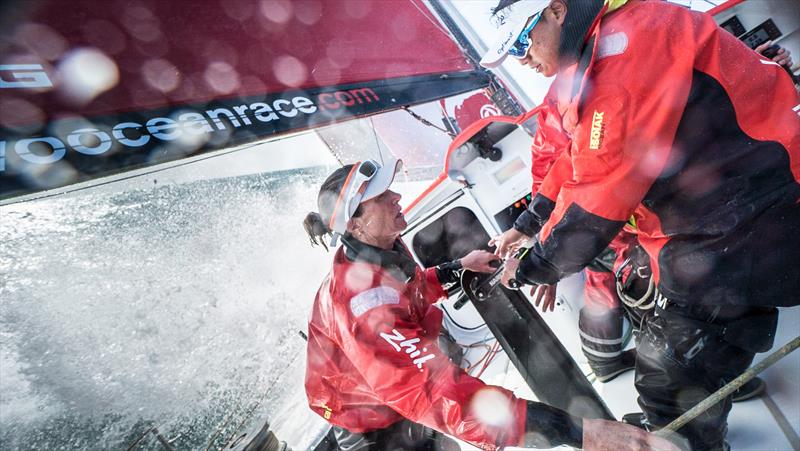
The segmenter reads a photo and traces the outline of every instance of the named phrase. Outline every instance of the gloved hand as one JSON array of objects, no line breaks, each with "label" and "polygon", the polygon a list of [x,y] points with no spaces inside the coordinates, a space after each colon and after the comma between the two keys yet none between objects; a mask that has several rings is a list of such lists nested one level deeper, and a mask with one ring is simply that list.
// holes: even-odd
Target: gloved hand
[{"label": "gloved hand", "polygon": [[539,402],[527,401],[527,406],[524,439],[522,446],[532,448],[552,448],[562,445],[566,445],[576,448],[582,447],[582,424],[583,420],[557,408]]}]

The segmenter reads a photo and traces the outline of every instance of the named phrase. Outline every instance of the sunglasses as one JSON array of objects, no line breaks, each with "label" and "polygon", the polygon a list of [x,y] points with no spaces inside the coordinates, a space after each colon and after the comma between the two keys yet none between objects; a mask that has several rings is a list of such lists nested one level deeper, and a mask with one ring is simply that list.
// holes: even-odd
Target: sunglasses
[{"label": "sunglasses", "polygon": [[541,17],[542,13],[541,11],[531,17],[530,23],[525,27],[511,46],[507,53],[512,56],[518,59],[524,59],[527,55],[532,43],[529,34]]},{"label": "sunglasses", "polygon": [[380,168],[379,164],[372,160],[367,160],[357,164],[350,172],[341,189],[330,219],[329,228],[334,231],[342,234],[347,223],[354,215],[361,201],[370,181],[374,178]]},{"label": "sunglasses", "polygon": [[[351,186],[351,193],[348,195],[345,212],[345,222],[349,221],[359,205],[369,183],[378,171],[379,167],[377,163],[371,160],[367,160],[360,163],[357,170],[353,184]],[[356,207],[356,208],[352,208],[354,202]]]}]

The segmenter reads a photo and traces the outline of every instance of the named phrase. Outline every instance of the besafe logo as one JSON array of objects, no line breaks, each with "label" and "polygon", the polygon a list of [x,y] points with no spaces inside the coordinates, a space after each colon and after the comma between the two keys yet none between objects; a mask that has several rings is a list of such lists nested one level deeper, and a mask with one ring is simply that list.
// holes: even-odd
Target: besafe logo
[{"label": "besafe logo", "polygon": [[0,88],[50,88],[54,86],[42,66],[38,64],[17,64],[13,65],[0,65]]},{"label": "besafe logo", "polygon": [[419,338],[408,339],[401,333],[395,329],[392,329],[392,334],[380,333],[380,336],[386,340],[397,352],[404,350],[409,356],[421,372],[422,370],[422,366],[426,361],[434,358],[434,354],[429,354],[419,357],[423,352],[428,352],[427,348],[423,347],[421,351],[417,348],[416,343],[420,342]]}]

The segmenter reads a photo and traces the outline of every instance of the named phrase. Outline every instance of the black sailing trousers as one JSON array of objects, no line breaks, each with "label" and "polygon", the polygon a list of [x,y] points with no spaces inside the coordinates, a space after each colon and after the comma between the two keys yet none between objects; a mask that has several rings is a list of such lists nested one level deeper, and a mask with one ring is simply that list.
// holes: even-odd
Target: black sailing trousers
[{"label": "black sailing trousers", "polygon": [[[665,426],[745,371],[750,366],[756,352],[763,352],[771,348],[777,323],[777,310],[773,307],[705,306],[682,306],[668,302],[664,308],[656,307],[656,315],[646,321],[637,349],[635,386],[639,394],[638,402],[645,415],[650,430]],[[731,407],[731,397],[729,396],[677,431],[687,439],[693,451],[723,450],[725,446],[724,438],[727,430],[727,417]]]}]

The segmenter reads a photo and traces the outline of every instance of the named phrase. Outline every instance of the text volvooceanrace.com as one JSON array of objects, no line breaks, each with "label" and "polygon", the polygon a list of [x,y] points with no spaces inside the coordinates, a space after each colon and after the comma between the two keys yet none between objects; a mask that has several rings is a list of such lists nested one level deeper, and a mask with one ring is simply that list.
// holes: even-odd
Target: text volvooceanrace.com
[{"label": "text volvooceanrace.com", "polygon": [[[269,102],[264,101],[206,110],[201,112],[183,108],[166,117],[158,116],[140,122],[124,121],[108,127],[97,126],[63,127],[52,124],[48,129],[61,131],[53,136],[38,136],[19,139],[0,139],[0,171],[6,171],[6,152],[14,151],[25,162],[36,164],[49,164],[59,161],[66,155],[67,147],[86,155],[101,155],[110,151],[116,142],[128,148],[139,148],[147,145],[154,139],[165,141],[185,140],[189,142],[204,143],[210,134],[227,131],[228,127],[238,128],[251,126],[255,123],[267,123],[300,116],[328,113],[332,118],[351,107],[380,101],[380,97],[370,88],[359,88],[350,90],[320,93],[316,95],[316,102],[307,97],[297,96],[287,99],[280,98]],[[86,120],[66,119],[61,122],[88,125]],[[281,131],[290,129],[277,127]]]}]

